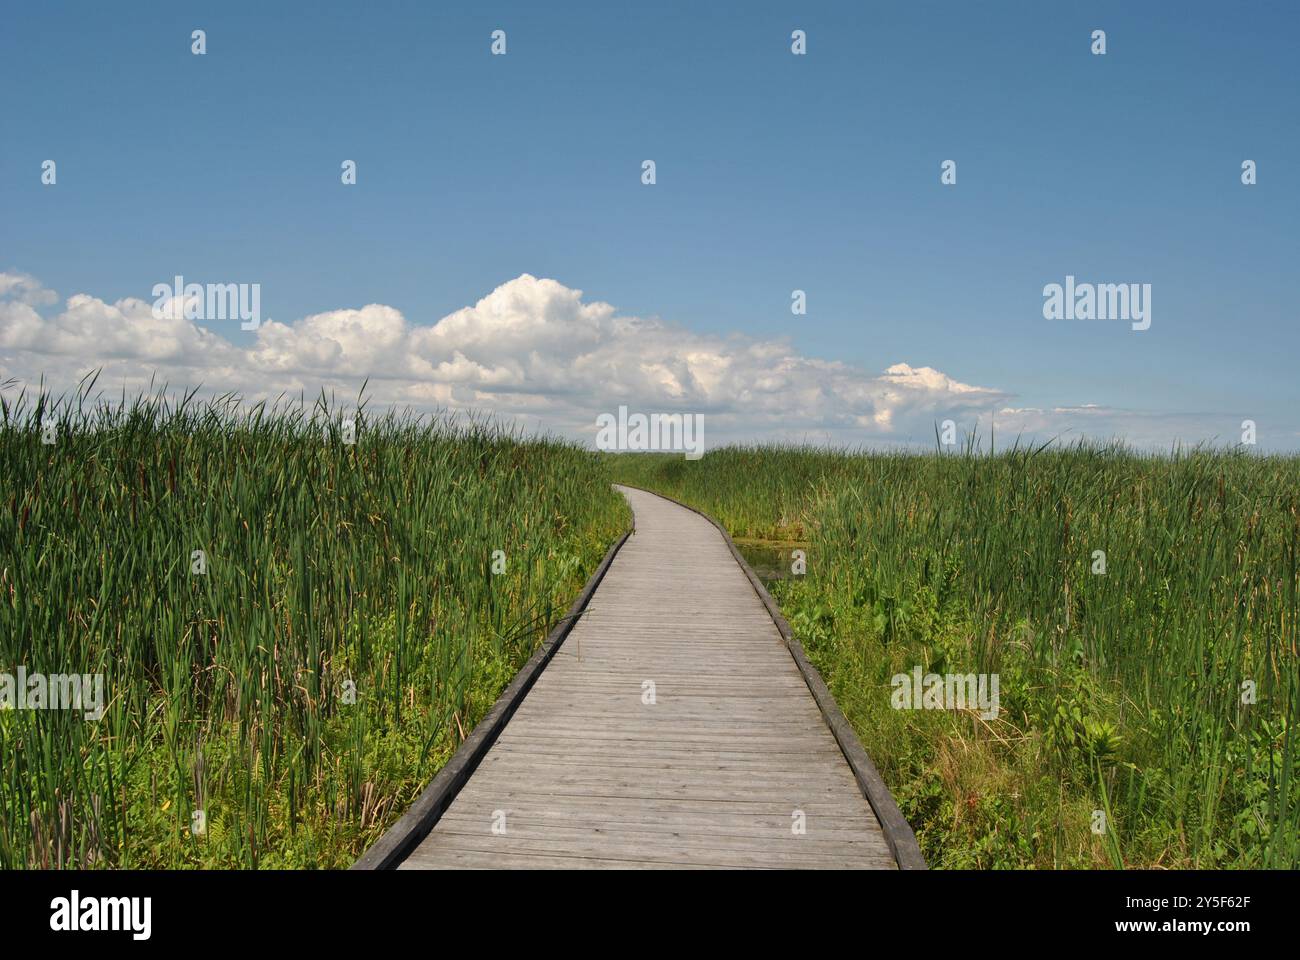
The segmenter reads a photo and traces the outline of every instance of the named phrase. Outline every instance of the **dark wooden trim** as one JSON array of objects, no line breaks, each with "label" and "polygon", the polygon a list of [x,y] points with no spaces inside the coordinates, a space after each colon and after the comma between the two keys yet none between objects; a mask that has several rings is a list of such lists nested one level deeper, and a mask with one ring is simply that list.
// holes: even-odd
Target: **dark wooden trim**
[{"label": "dark wooden trim", "polygon": [[377,870],[392,869],[402,862],[429,833],[475,770],[584,611],[620,548],[634,531],[629,529],[612,545],[566,614],[448,761],[405,813],[350,869],[357,870]]},{"label": "dark wooden trim", "polygon": [[620,485],[650,493],[677,504],[705,518],[719,530],[737,562],[745,572],[753,588],[763,603],[786,644],[820,710],[848,763],[862,792],[874,811],[899,868],[925,870],[927,866],[913,832],[852,727],[838,706],[819,672],[808,659],[802,645],[794,636],[778,606],[736,546],[729,533],[717,520],[693,506],[653,490],[622,482]]}]

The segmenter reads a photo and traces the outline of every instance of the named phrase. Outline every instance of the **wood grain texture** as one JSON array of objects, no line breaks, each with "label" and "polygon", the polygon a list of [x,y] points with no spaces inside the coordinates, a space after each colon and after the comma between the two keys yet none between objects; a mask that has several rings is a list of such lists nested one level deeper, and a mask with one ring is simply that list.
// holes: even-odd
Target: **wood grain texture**
[{"label": "wood grain texture", "polygon": [[[635,531],[615,556],[584,612],[436,824],[400,865],[401,869],[478,868],[797,868],[897,868],[894,852],[778,627],[726,539],[707,518],[649,492],[620,487],[635,512]],[[647,682],[654,684],[654,703],[646,703]]]},{"label": "wood grain texture", "polygon": [[711,517],[687,504],[665,497],[675,503],[702,516],[715,527],[727,545],[736,562],[743,570],[784,640],[807,686],[848,762],[861,789],[874,810],[899,868],[906,870],[923,870],[928,868],[912,830],[846,717],[839,708],[819,672],[807,657],[802,645],[790,628],[775,602],[745,559],[724,527]]}]

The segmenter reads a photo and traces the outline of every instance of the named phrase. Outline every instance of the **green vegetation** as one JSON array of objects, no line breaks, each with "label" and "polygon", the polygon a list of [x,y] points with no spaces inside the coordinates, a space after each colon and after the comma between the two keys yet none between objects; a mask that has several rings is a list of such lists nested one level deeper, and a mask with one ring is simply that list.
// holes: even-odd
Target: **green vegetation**
[{"label": "green vegetation", "polygon": [[[1020,449],[983,457],[973,445],[959,455],[849,454],[810,448],[728,447],[691,463],[678,456],[622,455],[607,458],[617,478],[668,494],[709,512],[738,536],[808,543],[808,575],[772,584],[774,595],[886,779],[934,867],[1294,867],[1300,865],[1300,643],[1297,626],[1300,460],[1200,450],[1163,457],[1141,456],[1114,446]],[[987,722],[974,712],[892,710],[890,678],[918,666],[939,673],[999,673],[1001,711]],[[1096,810],[1106,811],[1109,830],[1091,830]],[[1094,573],[1097,550],[1105,552],[1106,572]]]},{"label": "green vegetation", "polygon": [[[946,455],[854,454],[806,448],[726,448],[693,463],[672,455],[594,455],[569,444],[515,435],[484,422],[354,412],[355,444],[341,409],[329,403],[241,406],[232,398],[168,401],[162,393],[116,404],[88,400],[88,388],[72,398],[0,398],[0,674],[104,674],[105,714],[95,722],[72,710],[0,710],[0,867],[344,867],[390,825],[452,753],[564,611],[629,518],[610,477],[659,490],[711,512],[753,551],[807,550],[808,574],[771,587],[938,867],[1300,866],[1300,610],[1300,460],[1204,450],[1158,458],[1100,446]],[[998,673],[1001,712],[991,720],[972,712],[893,710],[891,679],[916,667],[939,673]],[[1095,810],[1106,811],[1107,831],[1093,833]],[[505,572],[493,573],[493,550],[505,551]]]},{"label": "green vegetation", "polygon": [[[347,444],[345,416],[329,403],[240,407],[230,397],[204,404],[157,395],[115,405],[89,399],[88,388],[72,398],[9,396],[0,413],[0,672],[104,674],[106,710],[96,723],[71,710],[0,710],[0,867],[344,867],[402,813],[563,613],[629,518],[597,457],[566,443],[515,436],[487,424],[354,412],[355,444]],[[191,830],[194,810],[205,813],[206,829],[200,837]],[[492,573],[492,551],[505,551],[505,573]],[[42,424],[57,421],[52,443],[42,443]],[[193,573],[201,549],[207,573]]]}]

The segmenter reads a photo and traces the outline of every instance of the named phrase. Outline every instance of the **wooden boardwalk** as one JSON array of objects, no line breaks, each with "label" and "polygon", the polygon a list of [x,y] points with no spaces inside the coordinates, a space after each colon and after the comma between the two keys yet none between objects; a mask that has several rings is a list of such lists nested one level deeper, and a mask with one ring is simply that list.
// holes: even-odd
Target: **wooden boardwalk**
[{"label": "wooden boardwalk", "polygon": [[403,868],[895,868],[897,863],[878,820],[772,618],[719,530],[707,518],[648,492],[620,487],[635,513],[635,531],[615,557],[583,615],[433,829],[399,866]]}]

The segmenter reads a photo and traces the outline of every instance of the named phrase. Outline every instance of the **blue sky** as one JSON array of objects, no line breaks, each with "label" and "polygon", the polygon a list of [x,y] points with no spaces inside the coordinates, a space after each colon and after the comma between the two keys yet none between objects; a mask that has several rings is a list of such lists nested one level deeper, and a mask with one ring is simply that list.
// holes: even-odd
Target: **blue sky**
[{"label": "blue sky", "polygon": [[[798,357],[843,362],[868,378],[901,363],[997,393],[985,406],[1046,411],[1028,429],[1080,431],[1087,423],[1058,410],[1091,403],[1111,412],[1097,423],[1138,440],[1235,438],[1241,418],[1257,420],[1262,448],[1300,448],[1296,293],[1300,230],[1298,9],[1295,4],[871,3],[438,4],[379,3],[341,5],[89,3],[16,6],[0,28],[0,271],[27,275],[65,298],[81,292],[113,305],[172,278],[261,283],[263,315],[282,322],[372,304],[389,305],[410,325],[431,325],[523,274],[552,279],[627,316],[659,320],[725,352],[728,334],[785,342]],[[1152,284],[1152,329],[1134,333],[1125,322],[1044,321],[1041,287],[1070,273],[1082,280]],[[824,400],[840,440],[921,441],[943,401],[916,400],[883,431],[842,429],[843,395]],[[714,392],[702,404],[729,418],[728,437],[769,436],[782,419],[775,408]],[[29,342],[0,356],[11,377],[96,363],[95,350],[54,356]],[[577,405],[524,404],[545,426],[640,394],[624,377]],[[452,401],[495,405],[482,380],[460,383]],[[513,395],[551,392],[523,362]],[[342,160],[358,162],[357,186],[339,184]],[[229,324],[217,331],[238,348],[255,341]],[[507,31],[508,55],[491,56],[489,34]],[[796,432],[816,433],[818,417],[790,414]],[[41,185],[40,163],[58,161],[58,185]],[[957,186],[940,185],[939,164],[957,161]],[[808,315],[791,316],[790,293],[807,291]],[[791,55],[790,32],[807,31],[808,55]],[[1259,184],[1240,184],[1242,160],[1257,161]],[[1106,30],[1108,54],[1091,56],[1089,34]],[[190,54],[192,29],[207,31],[207,55]],[[657,184],[640,184],[642,160],[657,162]],[[293,383],[313,384],[311,368],[300,368]]]}]

